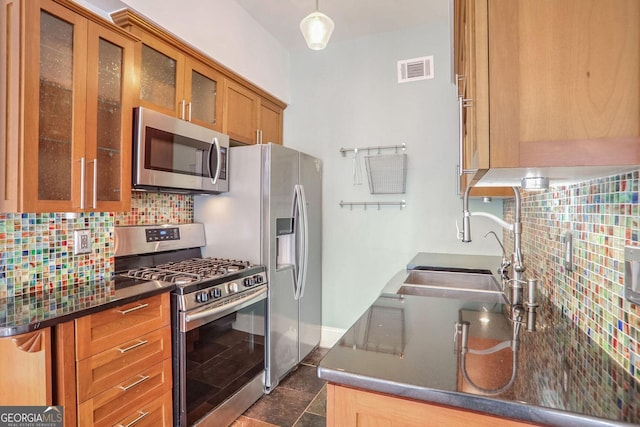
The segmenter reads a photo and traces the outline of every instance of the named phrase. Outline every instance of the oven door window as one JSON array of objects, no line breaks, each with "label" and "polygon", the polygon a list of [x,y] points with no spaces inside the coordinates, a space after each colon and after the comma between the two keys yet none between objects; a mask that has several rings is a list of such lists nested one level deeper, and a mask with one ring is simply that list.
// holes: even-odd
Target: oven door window
[{"label": "oven door window", "polygon": [[[215,156],[211,152],[213,145],[209,143],[174,134],[150,127],[146,127],[145,132],[145,169],[148,169],[204,177],[210,177],[210,170],[215,170],[216,165]],[[213,169],[210,169],[210,162],[213,161]]]},{"label": "oven door window", "polygon": [[185,333],[186,357],[186,400],[187,420],[190,425],[218,406],[264,370],[265,358],[264,340],[266,299],[264,299],[247,307],[191,330]]}]

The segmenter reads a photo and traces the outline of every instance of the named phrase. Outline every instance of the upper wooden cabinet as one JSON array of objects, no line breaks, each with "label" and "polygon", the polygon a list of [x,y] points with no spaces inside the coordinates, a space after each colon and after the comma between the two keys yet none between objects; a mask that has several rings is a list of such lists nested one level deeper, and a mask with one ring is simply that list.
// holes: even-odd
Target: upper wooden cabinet
[{"label": "upper wooden cabinet", "polygon": [[[454,5],[454,66],[456,73],[457,96],[459,111],[459,153],[458,166],[461,196],[481,163],[488,164],[488,159],[481,156],[488,155],[488,151],[479,150],[479,144],[488,144],[488,101],[487,86],[478,83],[487,77],[481,73],[487,69],[485,62],[487,57],[486,50],[487,44],[476,46],[476,36],[486,37],[473,18],[477,15],[475,11],[477,3],[467,0],[455,0]],[[513,197],[513,190],[508,187],[475,187],[469,195],[473,197]]]},{"label": "upper wooden cabinet", "polygon": [[133,32],[141,38],[141,43],[137,45],[138,53],[136,57],[137,69],[140,75],[139,105],[149,108],[220,131],[220,123],[221,99],[218,95],[219,86],[222,82],[222,75],[217,71],[186,55],[176,48],[137,27],[133,27]]},{"label": "upper wooden cabinet", "polygon": [[140,82],[139,105],[181,118],[228,134],[232,140],[246,144],[274,142],[282,144],[282,117],[286,104],[252,84],[186,43],[130,10],[122,10],[111,15],[115,23],[133,33],[141,40],[136,51],[136,62]]},{"label": "upper wooden cabinet", "polygon": [[127,211],[130,203],[131,144],[133,64],[135,38],[68,0],[2,0],[1,32],[10,36],[3,38],[1,53],[6,60],[8,70],[2,77],[3,130],[0,142],[0,160],[6,172],[0,176],[0,210],[34,212]]},{"label": "upper wooden cabinet", "polygon": [[227,78],[225,82],[224,101],[224,123],[222,131],[229,135],[230,139],[246,144],[257,144],[273,142],[282,145],[282,107],[260,96],[243,85]]},{"label": "upper wooden cabinet", "polygon": [[466,169],[477,170],[473,180],[480,178],[488,169],[501,168],[636,165],[640,163],[640,3],[636,0],[562,0],[454,0],[454,66],[459,77],[458,88],[463,103],[464,153]]}]

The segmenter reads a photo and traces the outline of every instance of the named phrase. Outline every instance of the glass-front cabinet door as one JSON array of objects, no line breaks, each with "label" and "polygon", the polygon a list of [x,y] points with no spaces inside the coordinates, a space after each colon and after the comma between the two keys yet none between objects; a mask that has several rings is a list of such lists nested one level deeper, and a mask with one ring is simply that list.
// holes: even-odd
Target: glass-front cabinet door
[{"label": "glass-front cabinet door", "polygon": [[222,81],[222,77],[219,72],[184,54],[173,47],[151,36],[142,34],[142,42],[140,48],[140,105],[173,116],[219,131],[221,130],[219,115],[222,106],[221,99],[218,95],[219,85]]},{"label": "glass-front cabinet door", "polygon": [[185,94],[186,106],[185,119],[203,126],[208,127],[217,131],[221,131],[221,122],[219,118],[222,110],[222,97],[217,95],[221,85],[223,76],[216,71],[192,59],[187,59],[185,77]]},{"label": "glass-front cabinet door", "polygon": [[184,108],[183,93],[184,56],[177,50],[151,37],[144,39],[140,46],[140,53],[139,57],[140,65],[140,105],[144,106],[169,115],[181,117]]},{"label": "glass-front cabinet door", "polygon": [[25,39],[24,126],[23,181],[21,210],[29,212],[46,212],[96,210],[127,210],[130,202],[130,159],[131,143],[133,60],[134,41],[127,36],[110,30],[50,0],[26,1]]},{"label": "glass-front cabinet door", "polygon": [[25,138],[24,169],[25,190],[23,196],[26,210],[41,210],[60,211],[73,210],[72,202],[79,202],[81,167],[80,156],[85,125],[82,119],[84,115],[85,85],[83,81],[86,72],[81,67],[86,50],[86,35],[87,21],[81,17],[55,3],[46,1],[26,2],[27,11],[26,32],[27,41],[26,68],[39,72],[25,72],[25,106],[24,129]]},{"label": "glass-front cabinet door", "polygon": [[87,86],[87,135],[85,152],[87,157],[86,174],[89,179],[87,186],[87,204],[90,209],[105,211],[117,210],[130,201],[131,179],[132,87],[133,63],[133,42],[119,34],[114,34],[103,27],[92,24],[89,28],[89,48]]}]

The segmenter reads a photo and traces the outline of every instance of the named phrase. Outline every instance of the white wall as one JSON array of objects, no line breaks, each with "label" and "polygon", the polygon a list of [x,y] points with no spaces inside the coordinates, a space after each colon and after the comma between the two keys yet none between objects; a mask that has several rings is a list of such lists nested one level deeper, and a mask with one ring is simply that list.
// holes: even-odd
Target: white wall
[{"label": "white wall", "polygon": [[[457,153],[457,114],[456,91],[450,80],[449,28],[446,22],[399,32],[382,34],[347,42],[331,43],[325,51],[299,51],[292,53],[292,101],[285,114],[285,144],[322,158],[324,166],[323,296],[323,325],[346,329],[375,299],[388,280],[418,252],[482,253],[499,255],[499,247],[495,241],[481,238],[488,229],[499,230],[485,218],[473,217],[473,244],[463,244],[456,239],[455,221],[461,218],[461,201],[455,194],[455,169]],[[339,148],[403,144],[407,145],[409,163],[406,194],[390,195],[370,195],[366,179],[366,169],[362,163],[363,184],[354,186],[352,178],[353,152],[344,158],[340,155]],[[436,79],[402,84],[397,84],[396,61],[434,54]],[[339,207],[339,201],[369,201],[406,199],[406,208],[367,209]],[[485,210],[502,216],[502,201],[495,200],[490,204],[473,202],[471,210]]]}]

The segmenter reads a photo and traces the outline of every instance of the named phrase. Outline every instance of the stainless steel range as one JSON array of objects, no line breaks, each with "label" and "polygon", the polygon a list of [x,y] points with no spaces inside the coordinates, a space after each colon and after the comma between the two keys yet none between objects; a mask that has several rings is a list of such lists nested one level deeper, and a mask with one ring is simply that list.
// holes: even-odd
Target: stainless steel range
[{"label": "stainless steel range", "polygon": [[203,224],[116,227],[116,290],[143,282],[165,284],[169,282],[175,284],[172,299],[174,406],[174,426],[218,426],[230,424],[263,394],[264,384],[265,351],[264,347],[267,282],[265,268],[245,261],[206,257],[201,257],[200,248],[205,245]]}]

